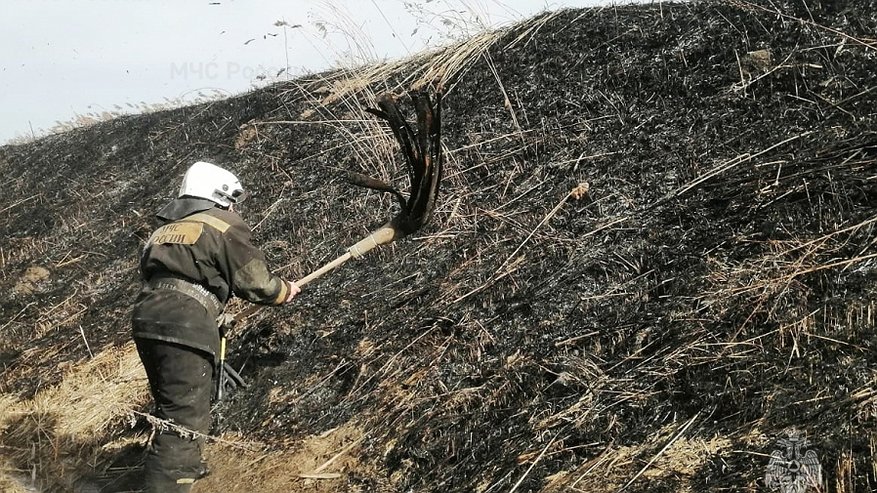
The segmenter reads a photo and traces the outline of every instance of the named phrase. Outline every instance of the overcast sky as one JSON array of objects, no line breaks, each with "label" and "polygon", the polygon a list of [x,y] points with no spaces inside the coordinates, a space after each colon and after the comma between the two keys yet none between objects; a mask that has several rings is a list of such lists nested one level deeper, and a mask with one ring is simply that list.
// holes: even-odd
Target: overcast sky
[{"label": "overcast sky", "polygon": [[4,0],[0,29],[0,145],[16,136],[44,133],[58,122],[69,122],[79,115],[109,111],[139,112],[144,105],[195,101],[199,96],[234,95],[266,82],[347,64],[395,58],[447,43],[449,36],[462,37],[484,25],[503,25],[552,9],[608,3],[604,0],[69,0]]}]

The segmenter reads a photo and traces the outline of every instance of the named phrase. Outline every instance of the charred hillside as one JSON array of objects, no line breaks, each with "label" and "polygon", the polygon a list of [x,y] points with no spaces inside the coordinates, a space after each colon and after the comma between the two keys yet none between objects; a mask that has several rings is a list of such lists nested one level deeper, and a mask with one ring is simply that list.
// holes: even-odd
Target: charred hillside
[{"label": "charred hillside", "polygon": [[[313,284],[295,307],[262,311],[234,330],[232,359],[251,386],[217,407],[213,486],[228,491],[289,491],[618,491],[752,491],[764,488],[770,455],[792,428],[803,432],[820,459],[823,485],[837,491],[872,491],[876,483],[877,407],[875,337],[877,281],[877,2],[701,2],[612,7],[551,13],[439,52],[389,65],[323,74],[210,104],[120,119],[0,150],[0,171],[6,190],[0,201],[0,328],[1,454],[10,469],[33,471],[44,489],[69,490],[78,476],[101,473],[121,447],[138,451],[147,434],[128,419],[147,410],[143,378],[132,373],[127,310],[139,287],[136,258],[155,223],[151,215],[173,195],[183,170],[195,159],[209,159],[235,170],[254,194],[242,212],[278,272],[298,279],[332,258],[394,214],[393,198],[347,185],[346,171],[364,172],[404,187],[400,157],[388,129],[364,110],[379,92],[442,85],[446,171],[433,221],[427,228]],[[355,430],[330,451],[349,458],[315,470],[339,474],[315,480],[279,467],[285,454],[334,429]],[[84,375],[94,378],[93,392],[65,390]],[[85,428],[70,411],[101,418]],[[241,453],[251,467],[223,459]]]}]

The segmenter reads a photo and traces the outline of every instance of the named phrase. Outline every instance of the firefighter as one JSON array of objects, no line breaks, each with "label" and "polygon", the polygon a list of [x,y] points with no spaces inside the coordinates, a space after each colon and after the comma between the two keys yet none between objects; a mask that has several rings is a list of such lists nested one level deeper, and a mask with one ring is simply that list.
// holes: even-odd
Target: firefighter
[{"label": "firefighter", "polygon": [[136,300],[132,315],[133,337],[146,372],[155,406],[154,416],[170,424],[156,428],[145,462],[146,491],[152,493],[188,492],[196,480],[206,474],[206,467],[202,460],[201,449],[210,427],[210,410],[213,382],[221,370],[218,366],[220,336],[217,321],[229,299],[236,296],[256,304],[277,305],[288,303],[300,292],[298,285],[270,273],[264,254],[251,243],[251,231],[233,208],[247,197],[236,175],[213,164],[200,161],[193,164],[185,174],[177,197],[156,215],[164,223],[149,238],[140,260],[140,272],[144,285]]}]

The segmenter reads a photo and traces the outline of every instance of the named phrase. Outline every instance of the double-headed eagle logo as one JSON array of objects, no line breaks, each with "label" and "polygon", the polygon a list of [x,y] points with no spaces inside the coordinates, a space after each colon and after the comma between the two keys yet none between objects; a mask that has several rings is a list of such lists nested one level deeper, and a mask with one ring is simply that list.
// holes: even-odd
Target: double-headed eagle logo
[{"label": "double-headed eagle logo", "polygon": [[772,452],[765,476],[765,483],[767,487],[782,493],[805,493],[810,490],[821,491],[822,477],[821,467],[815,452],[807,449],[810,444],[800,431],[794,429],[787,432],[787,438],[778,439],[778,448]]}]

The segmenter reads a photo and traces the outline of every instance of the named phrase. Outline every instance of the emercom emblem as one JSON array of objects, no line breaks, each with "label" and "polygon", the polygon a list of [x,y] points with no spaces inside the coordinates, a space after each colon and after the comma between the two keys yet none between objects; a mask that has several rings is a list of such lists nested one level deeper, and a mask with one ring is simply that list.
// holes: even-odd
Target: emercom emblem
[{"label": "emercom emblem", "polygon": [[811,490],[816,491],[821,491],[822,475],[820,463],[814,450],[809,450],[810,443],[799,430],[793,429],[786,432],[786,437],[778,440],[777,447],[771,454],[771,458],[765,474],[765,484],[769,489],[783,493],[805,493]]}]

